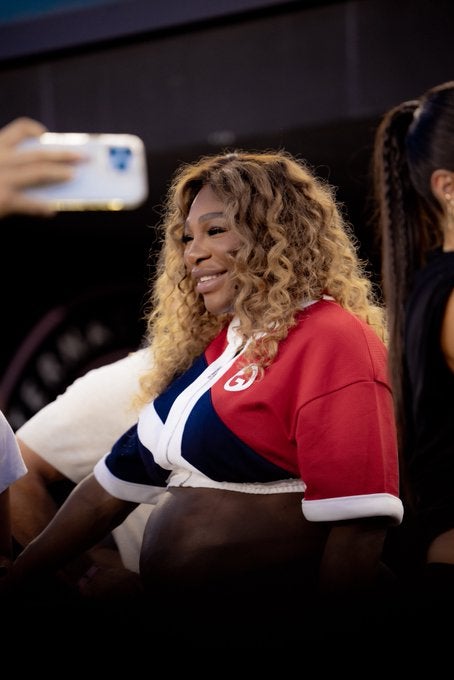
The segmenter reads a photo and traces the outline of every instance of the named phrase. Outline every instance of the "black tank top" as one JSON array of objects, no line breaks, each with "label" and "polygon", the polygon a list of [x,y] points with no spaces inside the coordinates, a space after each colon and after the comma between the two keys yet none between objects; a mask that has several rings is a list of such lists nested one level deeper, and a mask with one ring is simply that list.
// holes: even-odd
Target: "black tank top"
[{"label": "black tank top", "polygon": [[404,394],[408,424],[408,444],[404,453],[410,482],[414,493],[417,526],[422,533],[420,537],[427,542],[446,529],[454,527],[454,375],[449,368],[442,354],[440,343],[441,326],[448,298],[454,287],[454,252],[444,253],[438,250],[433,253],[425,267],[418,273],[406,308],[405,353],[406,384]]}]

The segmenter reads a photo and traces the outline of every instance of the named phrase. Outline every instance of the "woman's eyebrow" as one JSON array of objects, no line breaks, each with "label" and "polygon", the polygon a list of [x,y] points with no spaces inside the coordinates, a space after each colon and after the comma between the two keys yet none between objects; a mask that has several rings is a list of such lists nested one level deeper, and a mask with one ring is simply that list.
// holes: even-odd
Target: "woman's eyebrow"
[{"label": "woman's eyebrow", "polygon": [[[212,219],[221,217],[225,217],[224,213],[221,211],[217,211],[219,212],[211,212],[201,215],[198,219],[199,224],[201,222],[208,221]],[[189,226],[189,222],[187,219],[184,224],[185,228]]]}]

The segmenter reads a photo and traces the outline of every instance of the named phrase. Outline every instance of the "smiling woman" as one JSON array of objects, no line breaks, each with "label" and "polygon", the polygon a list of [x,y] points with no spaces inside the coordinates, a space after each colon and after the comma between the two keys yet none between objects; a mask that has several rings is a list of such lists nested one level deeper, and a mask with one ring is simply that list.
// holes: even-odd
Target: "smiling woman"
[{"label": "smiling woman", "polygon": [[185,245],[184,254],[184,259],[187,270],[196,282],[196,291],[202,295],[205,307],[211,314],[220,314],[225,313],[232,309],[235,295],[235,287],[229,273],[233,270],[234,254],[240,245],[240,239],[238,234],[227,226],[223,212],[224,206],[209,186],[204,186],[195,198],[188,215],[184,232],[183,241]]},{"label": "smiling woman", "polygon": [[65,502],[49,526],[20,554],[6,583],[15,592],[31,582],[39,588],[41,575],[56,570],[123,520],[140,502],[156,503],[145,530],[140,563],[145,609],[159,615],[159,633],[179,632],[204,638],[246,628],[249,634],[261,637],[278,618],[289,623],[279,631],[286,639],[294,633],[299,640],[302,630],[289,628],[296,608],[307,609],[323,595],[349,596],[350,612],[354,593],[367,608],[382,585],[382,553],[387,527],[402,521],[402,505],[398,495],[397,451],[391,392],[388,384],[383,310],[378,306],[330,187],[317,179],[303,162],[283,152],[239,152],[204,157],[177,170],[168,192],[162,223],[164,241],[151,293],[148,329],[153,366],[142,375],[139,422],[124,433]]}]

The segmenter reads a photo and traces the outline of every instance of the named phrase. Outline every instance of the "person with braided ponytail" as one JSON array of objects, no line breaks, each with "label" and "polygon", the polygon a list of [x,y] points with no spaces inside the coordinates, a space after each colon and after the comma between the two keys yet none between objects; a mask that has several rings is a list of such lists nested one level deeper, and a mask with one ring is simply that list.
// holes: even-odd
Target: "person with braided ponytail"
[{"label": "person with braided ponytail", "polygon": [[[384,114],[376,131],[373,161],[374,190],[381,244],[382,282],[389,323],[389,364],[394,397],[400,451],[402,496],[405,509],[405,525],[411,551],[404,572],[425,588],[428,605],[454,594],[454,80],[431,88],[417,99],[403,102]],[[444,587],[446,579],[450,585],[448,590]]]},{"label": "person with braided ponytail", "polygon": [[236,152],[205,157],[180,167],[170,185],[163,215],[163,243],[150,300],[148,324],[150,368],[142,375],[139,418],[68,497],[46,528],[21,551],[6,582],[12,593],[60,567],[120,523],[140,503],[156,503],[144,532],[140,561],[141,605],[157,619],[158,635],[229,646],[239,637],[250,646],[252,638],[272,645],[280,634],[286,646],[292,634],[301,639],[303,622],[294,626],[294,612],[303,610],[308,632],[317,632],[316,609],[309,608],[315,592],[349,601],[329,623],[338,638],[354,603],[386,586],[388,573],[382,564],[382,551],[387,528],[402,521],[403,508],[399,495],[397,440],[388,375],[384,313],[356,251],[355,240],[330,187],[312,173],[307,164],[285,152]]}]

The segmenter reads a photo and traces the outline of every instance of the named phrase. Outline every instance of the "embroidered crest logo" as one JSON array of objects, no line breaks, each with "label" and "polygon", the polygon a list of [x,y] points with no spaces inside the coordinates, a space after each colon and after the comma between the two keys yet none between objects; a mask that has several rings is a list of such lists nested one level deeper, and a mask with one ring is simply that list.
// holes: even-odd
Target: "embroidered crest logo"
[{"label": "embroidered crest logo", "polygon": [[229,380],[225,382],[224,387],[225,391],[241,391],[246,389],[250,387],[253,383],[258,374],[258,370],[257,366],[253,365],[242,369],[232,376]]}]

